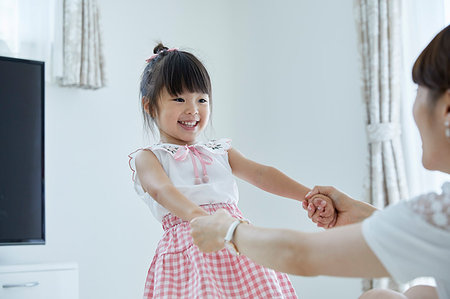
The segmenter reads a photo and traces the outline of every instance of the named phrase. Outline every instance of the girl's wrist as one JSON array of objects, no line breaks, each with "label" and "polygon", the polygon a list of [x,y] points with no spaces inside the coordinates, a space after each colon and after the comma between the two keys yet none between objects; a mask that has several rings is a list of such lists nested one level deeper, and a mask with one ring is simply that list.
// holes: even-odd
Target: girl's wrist
[{"label": "girl's wrist", "polygon": [[204,216],[208,216],[209,214],[204,210],[200,207],[197,209],[196,209],[190,213],[189,212],[189,216],[187,220],[187,221],[191,221],[193,219],[197,217]]}]

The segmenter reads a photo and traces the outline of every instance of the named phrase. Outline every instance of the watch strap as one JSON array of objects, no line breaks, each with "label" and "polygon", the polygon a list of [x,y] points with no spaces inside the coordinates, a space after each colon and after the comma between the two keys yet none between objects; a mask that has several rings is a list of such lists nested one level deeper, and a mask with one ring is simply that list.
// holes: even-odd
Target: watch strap
[{"label": "watch strap", "polygon": [[231,242],[232,238],[233,238],[234,232],[237,227],[242,221],[238,219],[237,219],[230,225],[226,234],[224,238],[224,241],[227,242]]}]

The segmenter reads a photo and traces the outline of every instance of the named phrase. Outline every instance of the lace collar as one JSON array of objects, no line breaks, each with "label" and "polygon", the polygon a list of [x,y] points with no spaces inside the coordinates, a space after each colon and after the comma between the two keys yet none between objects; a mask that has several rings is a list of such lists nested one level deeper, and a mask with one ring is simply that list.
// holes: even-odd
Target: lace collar
[{"label": "lace collar", "polygon": [[[204,149],[212,153],[217,154],[226,154],[231,147],[231,139],[227,138],[223,138],[216,140],[211,140],[207,142],[202,142],[191,145],[188,147],[194,147],[198,150],[200,149]],[[180,145],[165,143],[158,143],[148,147],[152,150],[162,150],[167,152],[174,156],[180,148],[187,147],[187,145]]]}]

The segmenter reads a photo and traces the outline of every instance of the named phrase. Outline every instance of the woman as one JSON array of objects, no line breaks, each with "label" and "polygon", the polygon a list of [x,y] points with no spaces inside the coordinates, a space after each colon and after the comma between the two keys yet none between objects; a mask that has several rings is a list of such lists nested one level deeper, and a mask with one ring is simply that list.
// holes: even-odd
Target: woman
[{"label": "woman", "polygon": [[[260,264],[280,271],[305,276],[326,275],[333,276],[374,278],[391,276],[398,281],[405,282],[420,276],[433,276],[437,283],[437,288],[422,286],[412,288],[403,294],[385,290],[373,290],[363,294],[361,298],[450,298],[450,183],[445,183],[441,194],[427,194],[408,201],[404,201],[380,211],[369,205],[351,198],[331,187],[316,187],[307,197],[310,201],[318,193],[326,195],[333,199],[338,215],[336,225],[341,227],[319,233],[304,233],[290,230],[270,229],[261,228],[237,221],[224,211],[218,211],[214,215],[195,218],[191,222],[191,231],[195,244],[204,252],[218,251],[224,247],[224,238],[226,244],[235,246],[238,251]],[[420,132],[423,146],[423,154],[422,161],[425,168],[450,173],[450,26],[446,26],[430,43],[416,60],[412,73],[414,82],[419,85],[413,111],[416,124]],[[309,214],[316,223],[321,215],[310,208]]]}]

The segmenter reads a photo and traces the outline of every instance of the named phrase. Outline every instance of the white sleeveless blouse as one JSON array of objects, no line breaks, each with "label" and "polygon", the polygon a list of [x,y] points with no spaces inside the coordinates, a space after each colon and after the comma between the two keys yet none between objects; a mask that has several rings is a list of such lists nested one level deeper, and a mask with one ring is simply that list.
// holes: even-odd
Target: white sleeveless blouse
[{"label": "white sleeveless blouse", "polygon": [[156,144],[149,147],[137,150],[129,155],[129,164],[133,174],[134,187],[137,193],[149,207],[156,219],[161,222],[164,216],[170,212],[152,198],[149,194],[144,191],[136,173],[135,158],[138,152],[142,150],[149,150],[153,152],[158,159],[166,173],[174,185],[186,198],[199,205],[218,203],[224,203],[237,204],[239,198],[237,184],[228,161],[228,151],[231,147],[231,140],[227,138],[217,140],[213,140],[205,143],[199,143],[189,146],[185,146],[163,143]]}]

